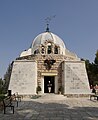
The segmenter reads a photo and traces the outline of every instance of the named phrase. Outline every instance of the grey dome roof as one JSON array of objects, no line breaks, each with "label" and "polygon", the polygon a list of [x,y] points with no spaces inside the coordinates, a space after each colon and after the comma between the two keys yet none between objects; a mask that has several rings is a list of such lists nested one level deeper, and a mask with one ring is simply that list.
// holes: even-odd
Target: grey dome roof
[{"label": "grey dome roof", "polygon": [[32,47],[33,48],[35,48],[42,44],[44,44],[46,40],[50,40],[55,44],[60,46],[65,49],[66,48],[64,43],[63,40],[56,35],[51,32],[45,32],[40,34],[33,40]]}]

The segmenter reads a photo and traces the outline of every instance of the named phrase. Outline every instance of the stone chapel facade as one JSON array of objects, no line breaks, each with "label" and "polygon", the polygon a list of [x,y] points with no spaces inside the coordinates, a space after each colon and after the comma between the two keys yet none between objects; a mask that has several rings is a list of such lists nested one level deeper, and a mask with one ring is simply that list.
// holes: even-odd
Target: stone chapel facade
[{"label": "stone chapel facade", "polygon": [[90,91],[88,79],[85,66],[85,62],[80,60],[81,59],[77,57],[77,55],[69,51],[66,47],[63,41],[63,40],[53,33],[49,31],[49,28],[47,28],[46,32],[39,34],[33,41],[31,47],[27,50],[22,52],[20,55],[13,63],[12,71],[9,86],[9,90],[12,90],[12,93],[14,93],[18,92],[19,94],[26,95],[32,95],[36,94],[36,89],[39,85],[41,88],[41,94],[50,93],[48,92],[58,94],[60,88],[62,88],[62,94],[69,96],[72,95],[86,95],[90,93]]}]

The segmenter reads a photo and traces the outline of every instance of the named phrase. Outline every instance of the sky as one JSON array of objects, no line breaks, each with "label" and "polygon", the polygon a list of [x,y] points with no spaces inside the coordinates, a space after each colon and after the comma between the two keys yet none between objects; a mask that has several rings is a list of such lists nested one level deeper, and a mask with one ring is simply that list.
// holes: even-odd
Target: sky
[{"label": "sky", "polygon": [[[67,49],[68,49],[74,53],[76,53],[78,57],[82,58],[87,59],[91,62],[93,62],[95,57],[95,54],[98,48],[98,0],[0,0],[0,77],[3,77],[10,63],[15,60],[19,56],[21,52],[29,48],[31,44],[35,37],[46,30],[46,23],[45,19],[48,17],[52,18],[49,24],[49,27],[50,31],[57,35],[63,40],[65,44]],[[53,17],[51,16],[55,16],[55,18]]]}]

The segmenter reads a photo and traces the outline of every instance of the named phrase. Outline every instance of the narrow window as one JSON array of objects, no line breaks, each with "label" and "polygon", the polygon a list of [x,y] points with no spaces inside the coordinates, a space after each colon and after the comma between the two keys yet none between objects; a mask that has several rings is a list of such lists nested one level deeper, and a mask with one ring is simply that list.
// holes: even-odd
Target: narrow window
[{"label": "narrow window", "polygon": [[51,52],[51,46],[49,44],[48,49],[48,54],[52,53]]},{"label": "narrow window", "polygon": [[37,50],[34,51],[34,54],[38,54],[39,52],[38,48]]},{"label": "narrow window", "polygon": [[36,50],[35,49],[34,54],[36,54]]},{"label": "narrow window", "polygon": [[44,46],[42,46],[41,53],[44,54],[45,52]]},{"label": "narrow window", "polygon": [[54,54],[58,54],[58,47],[55,47],[54,50]]}]

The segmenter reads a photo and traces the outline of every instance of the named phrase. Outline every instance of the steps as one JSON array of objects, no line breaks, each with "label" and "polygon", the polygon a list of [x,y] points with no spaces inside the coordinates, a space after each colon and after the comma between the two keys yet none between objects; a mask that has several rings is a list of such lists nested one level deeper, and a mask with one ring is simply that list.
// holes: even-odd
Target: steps
[{"label": "steps", "polygon": [[63,100],[67,97],[66,96],[57,94],[44,94],[39,98],[37,99],[41,99],[46,100],[44,99],[49,100]]}]

